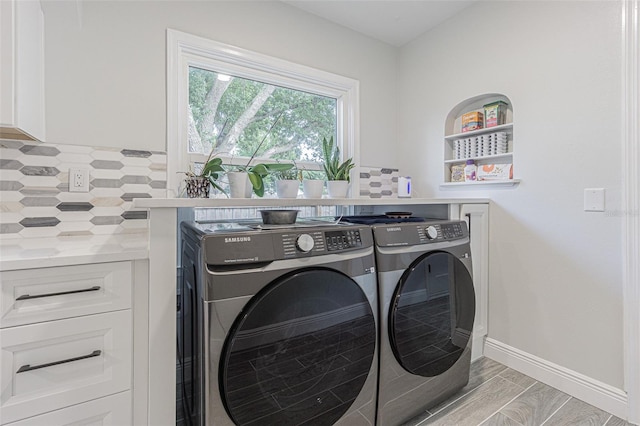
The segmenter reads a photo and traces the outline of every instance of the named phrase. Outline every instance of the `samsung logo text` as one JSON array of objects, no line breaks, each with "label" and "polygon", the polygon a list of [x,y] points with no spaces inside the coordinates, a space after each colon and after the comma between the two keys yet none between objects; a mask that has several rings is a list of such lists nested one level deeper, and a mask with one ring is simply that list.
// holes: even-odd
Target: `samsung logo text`
[{"label": "samsung logo text", "polygon": [[224,242],[227,243],[232,243],[249,242],[251,241],[251,237],[249,236],[241,236],[239,237],[225,237]]},{"label": "samsung logo text", "polygon": [[396,232],[401,231],[401,227],[390,227],[392,228],[387,228],[387,232]]}]

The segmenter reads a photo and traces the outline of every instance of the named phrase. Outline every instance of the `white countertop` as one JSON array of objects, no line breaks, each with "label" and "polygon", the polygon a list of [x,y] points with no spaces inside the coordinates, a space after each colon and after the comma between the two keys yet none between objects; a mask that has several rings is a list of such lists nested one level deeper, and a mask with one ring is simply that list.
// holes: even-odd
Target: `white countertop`
[{"label": "white countertop", "polygon": [[[78,236],[39,238],[0,238],[0,271],[83,264],[144,259],[149,257],[149,239],[147,233]],[[489,204],[489,199],[479,198],[451,199],[395,198],[372,199],[368,198],[322,199],[289,199],[267,198],[235,199],[146,198],[133,200],[133,208],[173,208],[188,207],[211,208],[248,207],[328,206],[373,205],[421,205],[464,204]]]},{"label": "white countertop", "polygon": [[148,233],[140,233],[61,237],[37,238],[24,238],[0,239],[0,271],[96,263],[144,259],[148,259]]},{"label": "white countertop", "polygon": [[302,198],[290,199],[268,198],[233,199],[229,198],[139,198],[133,200],[133,208],[168,208],[191,207],[207,208],[248,207],[283,207],[302,206],[377,205],[415,205],[438,204],[468,204],[489,203],[490,199],[482,198],[448,199],[410,198],[381,198],[377,199],[365,198],[354,198],[332,199],[328,198],[316,199],[306,199]]}]

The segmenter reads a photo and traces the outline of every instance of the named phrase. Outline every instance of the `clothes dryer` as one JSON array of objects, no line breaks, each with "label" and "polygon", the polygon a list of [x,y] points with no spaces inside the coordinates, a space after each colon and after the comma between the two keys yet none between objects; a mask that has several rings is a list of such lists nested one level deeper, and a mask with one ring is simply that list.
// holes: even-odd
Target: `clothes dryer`
[{"label": "clothes dryer", "polygon": [[400,425],[447,398],[468,383],[471,353],[471,338],[475,312],[475,296],[472,278],[471,260],[468,229],[464,221],[434,221],[373,225],[379,290],[380,316],[380,361],[377,418],[380,426]]},{"label": "clothes dryer", "polygon": [[183,304],[192,304],[188,310],[183,306],[185,324],[179,325],[183,336],[182,343],[194,349],[184,348],[180,353],[194,355],[182,361],[184,365],[194,364],[183,388],[190,423],[206,425],[371,425],[375,424],[378,359],[377,291],[371,228],[364,226],[311,223],[301,226],[267,227],[257,224],[235,223],[181,223],[183,239]]}]

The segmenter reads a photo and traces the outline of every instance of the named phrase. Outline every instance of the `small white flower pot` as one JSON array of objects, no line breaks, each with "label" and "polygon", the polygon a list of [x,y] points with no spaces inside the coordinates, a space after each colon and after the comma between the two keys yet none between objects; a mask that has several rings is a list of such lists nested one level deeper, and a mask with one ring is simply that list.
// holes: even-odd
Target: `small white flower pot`
[{"label": "small white flower pot", "polygon": [[303,194],[304,198],[309,199],[318,199],[322,198],[323,189],[324,187],[324,180],[310,179],[304,179],[303,182]]},{"label": "small white flower pot", "polygon": [[252,185],[247,173],[243,172],[228,172],[227,174],[229,182],[229,190],[231,198],[251,198],[252,192]]},{"label": "small white flower pot", "polygon": [[348,192],[349,186],[349,182],[345,180],[340,181],[327,181],[327,187],[329,198],[346,198]]},{"label": "small white flower pot", "polygon": [[276,180],[276,191],[278,198],[297,198],[299,187],[299,180]]}]

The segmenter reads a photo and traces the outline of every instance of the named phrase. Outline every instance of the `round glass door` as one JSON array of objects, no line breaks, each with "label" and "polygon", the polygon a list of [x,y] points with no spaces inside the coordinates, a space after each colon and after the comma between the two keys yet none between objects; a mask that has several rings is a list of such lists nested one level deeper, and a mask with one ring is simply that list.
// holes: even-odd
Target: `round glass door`
[{"label": "round glass door", "polygon": [[421,256],[405,271],[398,284],[391,302],[389,314],[389,333],[391,346],[397,360],[403,368],[413,374],[428,377],[436,376],[448,370],[461,356],[471,336],[475,312],[475,295],[471,275],[463,263],[456,257],[446,252],[434,251]]},{"label": "round glass door", "polygon": [[301,424],[332,425],[345,413],[359,394],[368,376],[374,359],[376,344],[376,323],[370,303],[359,285],[344,274],[328,269],[315,268],[296,271],[273,282],[251,300],[236,320],[225,342],[221,359],[219,383],[223,401],[230,417],[237,425],[296,425]]}]

